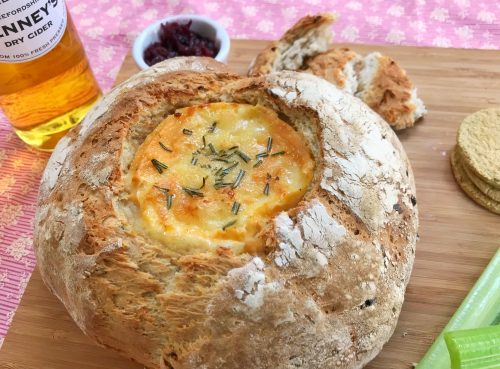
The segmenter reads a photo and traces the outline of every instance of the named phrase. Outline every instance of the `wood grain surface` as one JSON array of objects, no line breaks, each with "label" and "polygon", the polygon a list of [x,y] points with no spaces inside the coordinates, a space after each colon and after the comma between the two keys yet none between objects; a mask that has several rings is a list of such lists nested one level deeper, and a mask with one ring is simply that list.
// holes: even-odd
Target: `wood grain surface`
[{"label": "wood grain surface", "polygon": [[[500,216],[490,213],[477,205],[463,194],[452,177],[449,162],[449,151],[453,147],[457,128],[462,119],[468,114],[485,107],[500,106],[500,52],[493,51],[349,45],[361,53],[378,50],[393,57],[401,63],[416,84],[429,112],[425,119],[415,127],[398,134],[413,164],[417,187],[417,197],[420,214],[420,241],[417,246],[416,261],[397,328],[392,338],[378,357],[365,368],[371,369],[392,369],[409,368],[419,360],[461,302],[500,244]],[[35,270],[15,317],[0,354],[0,369],[138,369],[143,367],[121,358],[115,353],[96,346],[82,334],[69,317],[63,306],[43,285],[39,273]],[[267,42],[234,40],[228,64],[237,72],[244,74],[250,61]],[[121,81],[137,71],[132,58],[127,57],[117,80]]]}]

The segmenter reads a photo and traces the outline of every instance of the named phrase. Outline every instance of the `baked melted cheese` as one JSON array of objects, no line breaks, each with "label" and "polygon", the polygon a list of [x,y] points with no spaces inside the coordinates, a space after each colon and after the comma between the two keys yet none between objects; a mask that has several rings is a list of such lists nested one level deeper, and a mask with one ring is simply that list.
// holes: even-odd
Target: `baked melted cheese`
[{"label": "baked melted cheese", "polygon": [[231,103],[213,103],[180,109],[165,119],[147,138],[138,150],[130,169],[129,176],[132,200],[136,202],[143,226],[150,235],[180,252],[193,251],[205,251],[221,247],[230,248],[235,253],[246,252],[257,253],[263,250],[265,240],[259,235],[265,226],[278,212],[292,207],[298,203],[307,189],[313,177],[314,161],[303,137],[289,125],[280,119],[274,111],[262,106]]}]

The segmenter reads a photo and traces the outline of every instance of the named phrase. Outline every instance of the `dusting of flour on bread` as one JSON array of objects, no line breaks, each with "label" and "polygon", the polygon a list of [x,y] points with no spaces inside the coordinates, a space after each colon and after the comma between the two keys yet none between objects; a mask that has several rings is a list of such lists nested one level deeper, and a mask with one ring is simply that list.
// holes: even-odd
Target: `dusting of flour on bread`
[{"label": "dusting of flour on bread", "polygon": [[251,261],[242,267],[231,270],[228,274],[229,279],[236,280],[236,284],[239,287],[234,289],[234,296],[252,310],[259,309],[264,303],[266,291],[275,291],[279,288],[279,284],[276,282],[266,283],[265,269],[265,265],[260,257],[254,257]]},{"label": "dusting of flour on bread", "polygon": [[42,177],[41,183],[40,192],[45,194],[51,191],[54,187],[56,183],[67,156],[71,149],[70,144],[71,140],[69,136],[64,136],[66,137],[61,138],[57,145],[48,162],[45,170]]},{"label": "dusting of flour on bread", "polygon": [[280,251],[275,254],[275,263],[279,266],[283,266],[292,262],[301,255],[303,244],[302,234],[298,228],[294,226],[294,223],[286,212],[281,212],[274,220],[279,243],[278,244]]},{"label": "dusting of flour on bread", "polygon": [[[388,139],[382,139],[389,134],[390,128],[372,111],[366,106],[354,102],[355,98],[344,93],[331,84],[313,75],[300,74],[300,80],[291,72],[281,72],[266,76],[275,87],[270,90],[273,95],[285,98],[290,105],[304,105],[316,110],[324,125],[322,142],[325,164],[322,177],[321,187],[339,198],[355,212],[372,231],[384,225],[388,218],[387,213],[392,211],[394,204],[398,201],[398,196],[405,187],[402,183],[402,171],[399,165],[401,158],[399,153]],[[354,129],[360,133],[354,140],[350,133]],[[381,121],[380,125],[370,124],[374,120]],[[330,124],[336,124],[336,130],[331,129]],[[296,92],[297,96],[290,94]]]}]

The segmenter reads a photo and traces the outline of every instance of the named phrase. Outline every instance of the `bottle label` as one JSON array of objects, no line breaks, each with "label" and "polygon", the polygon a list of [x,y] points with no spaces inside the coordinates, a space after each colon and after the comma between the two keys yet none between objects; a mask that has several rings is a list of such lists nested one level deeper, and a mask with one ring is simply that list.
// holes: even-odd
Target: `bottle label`
[{"label": "bottle label", "polygon": [[40,57],[52,50],[59,42],[64,34],[67,23],[67,12],[64,0],[0,0],[0,63],[17,63],[30,61]]}]

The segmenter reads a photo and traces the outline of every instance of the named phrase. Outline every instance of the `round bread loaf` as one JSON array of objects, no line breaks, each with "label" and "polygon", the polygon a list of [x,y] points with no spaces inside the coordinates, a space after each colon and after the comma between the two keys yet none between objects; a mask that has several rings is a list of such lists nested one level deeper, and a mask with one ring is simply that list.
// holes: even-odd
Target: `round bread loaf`
[{"label": "round bread loaf", "polygon": [[[43,175],[35,224],[34,241],[39,268],[46,285],[64,304],[77,325],[94,341],[150,368],[205,369],[267,368],[292,369],[361,368],[381,350],[396,326],[413,264],[418,223],[413,173],[402,146],[387,123],[360,101],[314,75],[284,71],[247,79],[228,72],[222,64],[199,58],[180,58],[163,62],[136,75],[107,94],[77,127],[59,142]],[[207,196],[220,183],[227,196],[236,196],[260,180],[260,169],[279,171],[294,184],[293,174],[309,182],[295,191],[300,197],[289,200],[284,183],[274,175],[264,176],[265,186],[251,196],[269,211],[243,218],[254,202],[241,199],[241,208],[196,219],[197,211],[216,197]],[[193,159],[214,160],[208,170],[217,170],[215,160],[234,160],[242,169],[230,185],[204,178],[197,188],[179,188],[175,183],[200,170]],[[264,153],[259,153],[212,145],[220,134],[238,135],[230,123],[238,114],[250,114],[253,118],[235,119],[235,128],[261,124],[258,132],[278,126],[274,139],[263,142],[245,136],[226,144],[241,147],[249,142]],[[189,124],[216,113],[222,120],[213,122],[204,134],[203,146],[189,154],[194,173],[175,172],[180,165],[168,156],[200,138]],[[165,226],[175,216],[188,216],[178,210],[190,208],[189,218],[175,232]],[[227,224],[216,232],[207,228],[232,212],[240,223]],[[251,236],[255,246],[249,248],[237,235]],[[163,195],[164,209],[155,208]],[[149,162],[151,152],[160,159]],[[168,178],[172,187],[161,187]]]}]

